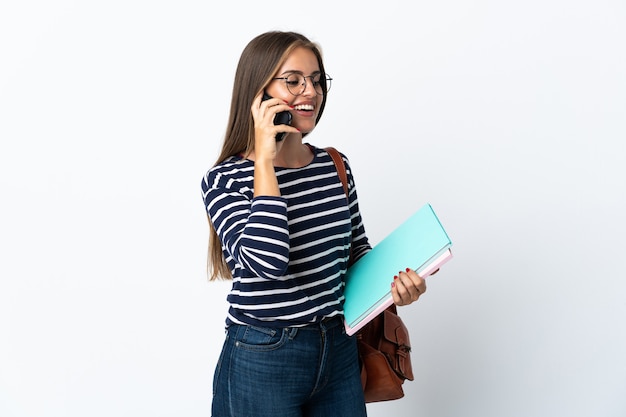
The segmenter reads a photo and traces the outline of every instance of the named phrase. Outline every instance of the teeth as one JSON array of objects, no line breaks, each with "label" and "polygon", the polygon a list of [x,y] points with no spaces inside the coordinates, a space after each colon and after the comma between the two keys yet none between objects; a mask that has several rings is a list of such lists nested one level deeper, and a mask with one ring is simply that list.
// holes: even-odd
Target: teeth
[{"label": "teeth", "polygon": [[311,105],[299,105],[294,107],[296,108],[294,109],[299,110],[306,110],[311,111],[315,108]]}]

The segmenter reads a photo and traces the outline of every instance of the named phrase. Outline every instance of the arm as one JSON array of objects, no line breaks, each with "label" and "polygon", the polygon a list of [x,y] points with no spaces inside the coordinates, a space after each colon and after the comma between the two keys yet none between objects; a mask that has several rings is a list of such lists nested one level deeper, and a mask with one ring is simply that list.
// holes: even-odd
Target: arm
[{"label": "arm", "polygon": [[265,278],[276,279],[284,275],[289,261],[289,235],[287,219],[287,203],[282,197],[266,196],[252,197],[244,182],[250,184],[250,177],[236,179],[235,176],[244,177],[248,174],[230,174],[239,171],[228,168],[228,173],[219,168],[211,170],[202,182],[203,196],[208,215],[220,239],[227,258],[231,257],[234,262],[254,274]]},{"label": "arm", "polygon": [[[286,201],[282,199],[274,167],[274,160],[282,144],[277,144],[275,138],[278,127],[273,124],[275,113],[290,108],[276,99],[262,102],[260,93],[255,99],[251,107],[251,113],[254,120],[255,137],[254,154],[254,168],[251,182],[249,168],[238,167],[223,173],[216,169],[212,170],[215,174],[209,178],[211,171],[203,183],[204,200],[210,219],[217,232],[228,261],[230,256],[234,262],[258,276],[270,278],[283,276],[287,268],[289,257],[289,240],[286,210]],[[231,176],[238,169],[246,169],[245,180]],[[279,128],[298,132],[295,128],[284,126]],[[250,189],[255,191],[251,196]]]},{"label": "arm", "polygon": [[348,202],[351,215],[352,229],[352,263],[354,263],[372,249],[370,245],[366,234],[364,225],[359,208],[358,199],[355,182],[349,162],[345,156],[343,156],[344,165],[345,163],[348,185]]},{"label": "arm", "polygon": [[273,121],[278,111],[282,111],[289,110],[289,106],[281,100],[272,98],[262,101],[262,94],[258,94],[253,103],[251,109],[251,113],[254,120],[255,134],[254,161],[254,196],[272,196],[277,197],[281,195],[274,168],[274,161],[278,153],[282,148],[284,141],[277,142],[275,138],[278,132],[292,133],[299,132],[295,127],[287,126],[276,126]]}]

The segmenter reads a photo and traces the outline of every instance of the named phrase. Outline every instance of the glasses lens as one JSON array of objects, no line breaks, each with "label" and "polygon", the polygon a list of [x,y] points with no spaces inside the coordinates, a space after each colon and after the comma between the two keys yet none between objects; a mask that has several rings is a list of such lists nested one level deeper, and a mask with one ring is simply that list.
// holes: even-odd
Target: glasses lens
[{"label": "glasses lens", "polygon": [[332,79],[330,76],[326,75],[325,78],[325,89],[326,91],[324,92],[322,87],[321,85],[317,86],[316,87],[316,91],[321,94],[327,93],[331,88]]},{"label": "glasses lens", "polygon": [[325,93],[325,89],[321,80],[321,75],[319,74],[309,78],[312,83],[317,94],[322,95],[326,94]]},{"label": "glasses lens", "polygon": [[298,74],[291,74],[285,79],[286,85],[291,94],[295,95],[299,95],[303,93],[305,88],[305,79],[302,75]]}]

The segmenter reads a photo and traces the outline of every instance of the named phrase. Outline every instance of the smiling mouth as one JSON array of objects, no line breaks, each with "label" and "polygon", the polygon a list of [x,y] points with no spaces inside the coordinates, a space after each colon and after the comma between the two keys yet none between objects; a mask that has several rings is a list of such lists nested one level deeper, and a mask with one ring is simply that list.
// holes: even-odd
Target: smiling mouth
[{"label": "smiling mouth", "polygon": [[294,107],[295,110],[304,111],[312,111],[314,110],[314,106],[312,105],[302,104],[304,105],[298,105]]}]

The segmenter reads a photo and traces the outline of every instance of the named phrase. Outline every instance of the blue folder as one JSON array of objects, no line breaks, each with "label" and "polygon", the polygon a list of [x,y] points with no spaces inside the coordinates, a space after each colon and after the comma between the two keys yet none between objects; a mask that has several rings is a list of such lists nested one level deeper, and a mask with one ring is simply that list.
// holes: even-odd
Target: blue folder
[{"label": "blue folder", "polygon": [[380,312],[393,303],[391,292],[391,283],[400,270],[410,267],[424,278],[452,257],[450,249],[452,243],[430,204],[426,204],[399,226],[352,266],[348,271],[346,276],[344,310],[345,327],[349,335],[354,333]]}]

